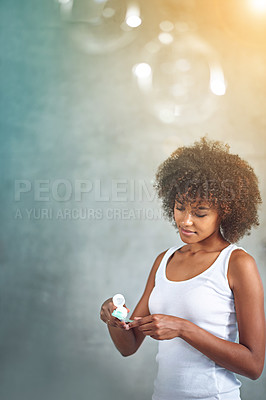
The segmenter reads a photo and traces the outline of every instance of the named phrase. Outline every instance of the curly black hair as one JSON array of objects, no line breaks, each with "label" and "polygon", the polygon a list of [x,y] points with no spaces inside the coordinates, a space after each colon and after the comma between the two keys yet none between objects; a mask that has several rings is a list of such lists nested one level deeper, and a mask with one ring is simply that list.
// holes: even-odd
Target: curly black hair
[{"label": "curly black hair", "polygon": [[251,166],[237,155],[229,153],[229,146],[218,141],[213,141],[203,137],[191,146],[177,148],[159,167],[155,176],[154,187],[162,201],[164,215],[177,229],[174,218],[174,207],[176,198],[189,203],[201,200],[205,201],[217,210],[221,220],[220,229],[223,236],[226,240],[232,243],[236,242],[245,235],[249,235],[252,227],[259,225],[258,214],[258,206],[262,202],[258,185],[258,179]]}]

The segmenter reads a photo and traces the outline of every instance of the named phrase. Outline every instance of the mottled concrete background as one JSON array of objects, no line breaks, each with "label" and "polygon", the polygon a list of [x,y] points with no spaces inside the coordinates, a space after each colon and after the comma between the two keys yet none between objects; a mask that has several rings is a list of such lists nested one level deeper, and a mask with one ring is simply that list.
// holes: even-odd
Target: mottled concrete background
[{"label": "mottled concrete background", "polygon": [[[133,309],[143,290],[152,263],[160,252],[180,242],[174,229],[159,213],[160,205],[153,192],[152,183],[157,166],[178,146],[191,143],[205,134],[230,144],[231,148],[249,161],[259,176],[262,195],[265,201],[266,55],[266,14],[256,14],[248,5],[248,0],[194,0],[140,0],[142,24],[129,32],[119,28],[126,11],[126,1],[109,1],[77,0],[60,5],[56,0],[0,0],[1,94],[1,190],[0,349],[0,400],[103,400],[119,398],[150,400],[156,371],[155,358],[157,342],[147,339],[138,353],[131,358],[122,358],[111,343],[105,326],[99,319],[100,304],[107,298],[118,292],[125,293],[128,307]],[[261,209],[261,226],[240,243],[255,257],[265,285],[266,280],[265,249],[265,204]],[[265,396],[266,380],[265,373],[255,382],[242,378],[242,400],[261,400]],[[223,72],[227,84],[225,96],[215,96],[209,89],[209,63],[216,63]],[[153,86],[143,91],[131,68],[142,62],[149,63],[153,76]],[[179,60],[180,73],[173,82],[172,66]],[[157,39],[160,33],[166,33],[162,38],[169,43],[164,45]],[[163,32],[159,26],[162,21],[171,22],[175,27],[165,24]],[[105,17],[99,17],[100,5]]]}]

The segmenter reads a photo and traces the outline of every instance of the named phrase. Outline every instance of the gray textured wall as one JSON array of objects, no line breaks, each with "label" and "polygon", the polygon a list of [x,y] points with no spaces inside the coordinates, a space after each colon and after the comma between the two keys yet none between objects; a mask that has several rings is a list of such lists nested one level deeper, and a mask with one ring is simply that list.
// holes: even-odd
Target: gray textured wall
[{"label": "gray textured wall", "polygon": [[[105,327],[99,319],[100,304],[107,298],[118,292],[125,293],[128,307],[133,309],[143,290],[151,266],[158,253],[179,242],[175,229],[157,213],[160,205],[154,197],[152,182],[157,166],[179,145],[191,143],[206,133],[212,138],[228,142],[233,150],[251,162],[259,177],[262,194],[265,201],[265,126],[266,74],[265,15],[258,17],[251,12],[244,13],[243,1],[236,2],[201,0],[197,1],[151,0],[141,1],[143,24],[133,32],[117,31],[117,25],[124,17],[125,5],[122,0],[95,4],[91,1],[75,0],[71,14],[54,0],[0,0],[1,77],[1,167],[2,175],[0,301],[0,398],[4,400],[70,400],[123,398],[149,400],[151,396],[155,369],[156,341],[147,339],[138,353],[130,358],[122,358],[112,345]],[[160,80],[160,74],[154,75],[154,90],[145,94],[140,91],[131,71],[135,64],[146,60],[143,48],[158,35],[158,23],[169,19],[175,22],[186,21],[189,28],[221,63],[227,82],[226,96],[217,97],[209,93],[206,79],[205,50],[183,47],[184,55],[195,67],[190,76],[194,92],[180,100],[184,112],[173,122],[158,119],[153,109],[159,106],[157,92],[163,90],[167,101],[167,81]],[[240,243],[256,258],[264,283],[266,282],[265,255],[266,238],[264,205],[261,210],[261,226]],[[266,390],[265,372],[257,382],[242,378],[242,400],[261,400]],[[162,48],[150,61],[155,71],[164,61],[173,62],[174,48]],[[99,13],[99,4],[115,11],[114,19],[103,25],[89,19]],[[181,33],[174,41],[182,44],[184,37]],[[135,215],[121,214],[121,210],[131,210]],[[80,186],[89,192],[80,195]]]}]

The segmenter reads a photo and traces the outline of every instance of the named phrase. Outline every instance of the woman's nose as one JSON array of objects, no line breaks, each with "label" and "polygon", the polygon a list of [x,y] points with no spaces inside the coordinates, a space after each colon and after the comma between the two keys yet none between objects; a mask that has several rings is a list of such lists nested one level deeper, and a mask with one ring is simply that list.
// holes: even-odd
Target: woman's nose
[{"label": "woman's nose", "polygon": [[193,223],[191,214],[189,212],[185,212],[183,216],[183,224],[189,226],[187,225],[192,225]]}]

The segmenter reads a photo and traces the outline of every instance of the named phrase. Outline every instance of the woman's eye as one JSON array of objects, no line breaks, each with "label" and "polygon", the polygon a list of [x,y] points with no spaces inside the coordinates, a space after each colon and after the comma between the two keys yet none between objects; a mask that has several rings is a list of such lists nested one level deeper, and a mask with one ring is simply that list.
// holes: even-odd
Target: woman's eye
[{"label": "woman's eye", "polygon": [[[176,205],[175,208],[176,210],[181,211],[186,211],[184,210],[186,209],[181,206]],[[198,214],[195,212],[192,214],[195,215],[197,217],[202,218],[208,215],[206,214]]]}]

